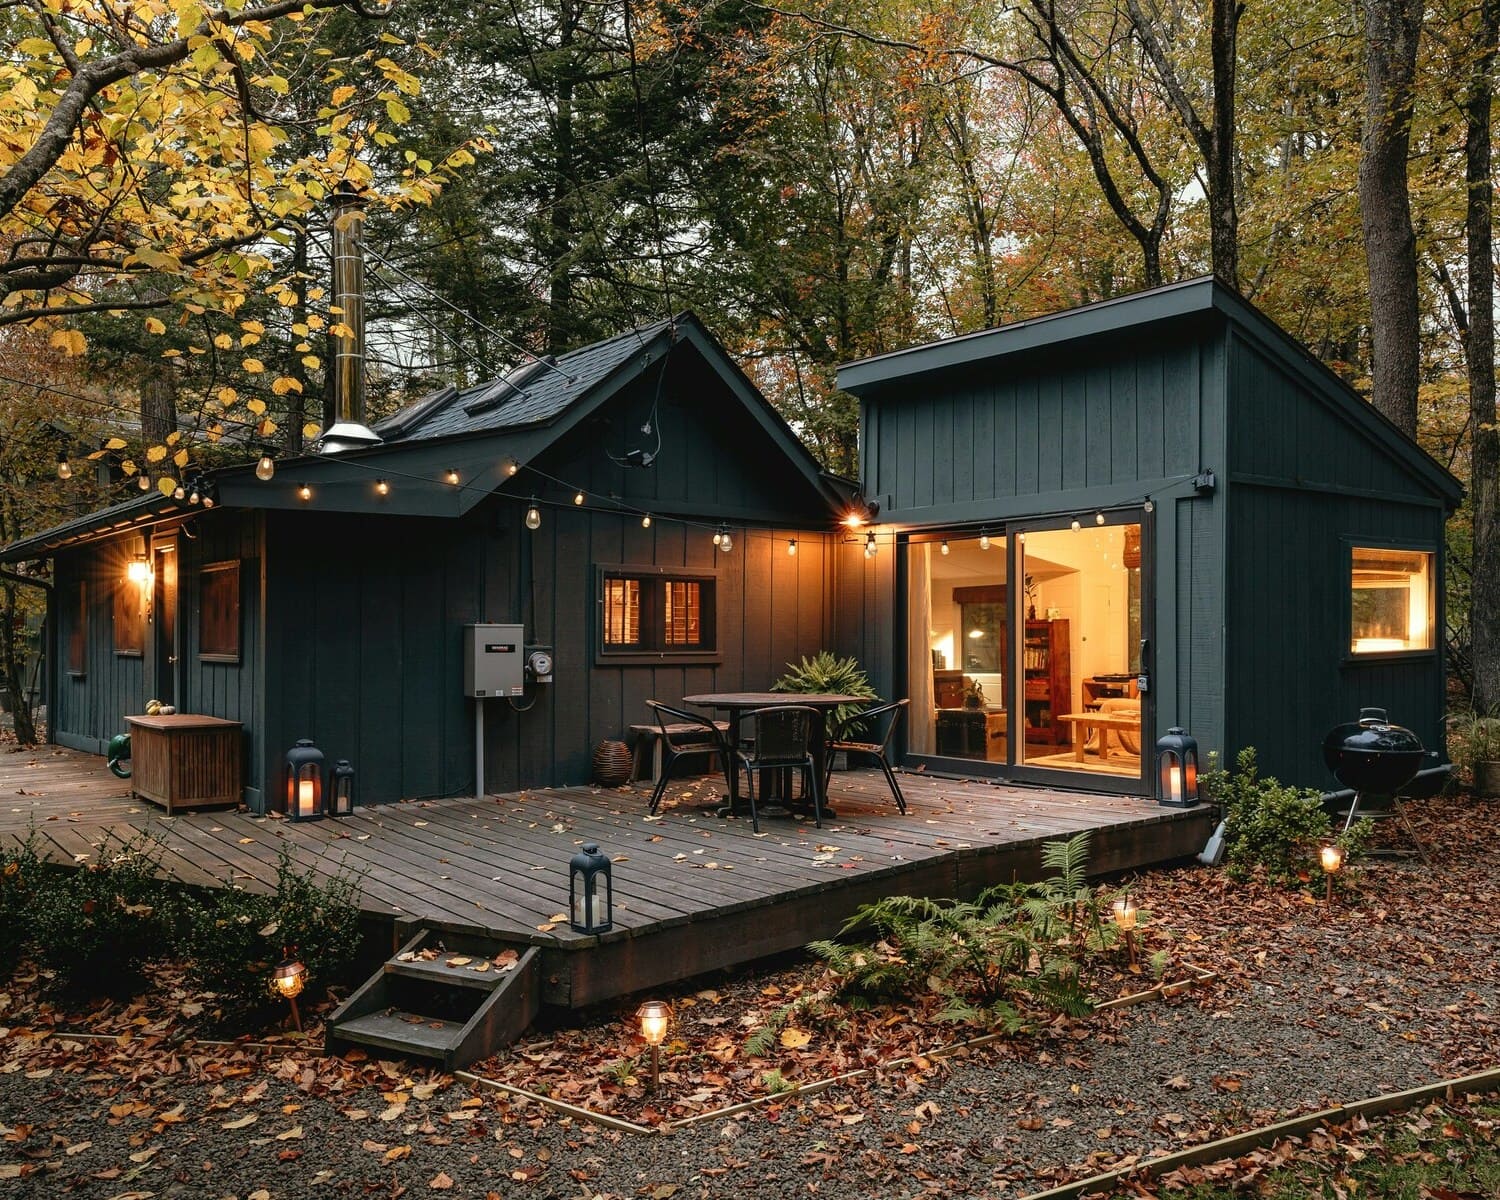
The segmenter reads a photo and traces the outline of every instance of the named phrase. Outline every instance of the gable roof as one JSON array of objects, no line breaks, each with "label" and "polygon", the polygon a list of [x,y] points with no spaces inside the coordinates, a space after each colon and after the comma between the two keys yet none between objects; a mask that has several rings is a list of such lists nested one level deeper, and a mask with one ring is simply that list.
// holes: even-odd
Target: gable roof
[{"label": "gable roof", "polygon": [[1250,301],[1211,276],[1203,276],[1050,314],[854,361],[838,367],[837,386],[863,399],[918,376],[954,370],[1107,335],[1138,335],[1147,327],[1167,322],[1218,319],[1227,321],[1336,410],[1348,422],[1383,446],[1453,507],[1462,500],[1463,485],[1420,446]]},{"label": "gable roof", "polygon": [[[525,463],[543,453],[671,353],[693,351],[699,354],[797,477],[806,482],[809,503],[832,517],[854,490],[848,482],[825,474],[792,429],[692,312],[686,312],[546,360],[535,360],[502,376],[464,389],[446,387],[401,410],[374,426],[385,440],[377,446],[330,455],[311,454],[278,461],[273,482],[258,481],[252,463],[210,472],[223,507],[300,509],[297,490],[304,483],[314,489],[320,510],[445,517],[461,516],[510,480],[507,459]],[[195,510],[153,493],[63,524],[0,549],[0,563],[44,557],[57,548]],[[397,487],[377,504],[372,502],[371,483],[386,474],[395,479],[431,480],[432,487]],[[460,470],[463,486],[443,486],[439,482],[450,468]]]}]

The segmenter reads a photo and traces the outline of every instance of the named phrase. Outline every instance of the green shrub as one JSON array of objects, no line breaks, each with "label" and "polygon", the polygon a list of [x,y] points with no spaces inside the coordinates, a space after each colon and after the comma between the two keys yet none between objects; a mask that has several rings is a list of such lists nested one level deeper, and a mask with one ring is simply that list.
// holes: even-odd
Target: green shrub
[{"label": "green shrub", "polygon": [[144,832],[124,841],[108,833],[91,862],[72,869],[46,869],[38,874],[38,883],[25,894],[37,957],[63,988],[123,994],[138,983],[141,966],[162,953],[166,939],[162,914],[163,886],[157,878],[160,849],[152,835]]},{"label": "green shrub", "polygon": [[1481,714],[1469,712],[1449,718],[1450,729],[1449,750],[1454,760],[1465,770],[1470,781],[1474,781],[1474,768],[1477,763],[1500,761],[1500,713]]},{"label": "green shrub", "polygon": [[1352,861],[1363,848],[1372,827],[1368,819],[1361,819],[1347,832],[1335,838],[1333,828],[1318,791],[1281,784],[1275,777],[1260,777],[1255,748],[1246,748],[1239,753],[1233,773],[1216,767],[1204,774],[1203,786],[1210,798],[1222,808],[1226,825],[1227,868],[1233,877],[1244,879],[1260,870],[1274,883],[1296,885],[1318,871],[1317,852],[1320,845],[1335,840],[1344,848],[1346,861]]},{"label": "green shrub", "polygon": [[198,899],[184,900],[177,913],[176,948],[201,986],[219,996],[228,1010],[243,1013],[270,1006],[270,970],[291,950],[308,968],[308,986],[322,986],[342,982],[358,951],[360,937],[358,899],[360,891],[359,879],[342,868],[326,881],[296,869],[290,849],[284,844],[279,851],[276,890],[271,894],[256,894],[229,886]]},{"label": "green shrub", "polygon": [[1082,969],[1089,958],[1111,948],[1121,934],[1104,915],[1112,898],[1090,888],[1085,880],[1089,833],[1083,832],[1065,841],[1045,844],[1041,862],[1051,874],[1040,883],[1016,883],[989,888],[973,901],[939,900],[906,896],[889,897],[860,909],[841,930],[842,936],[862,929],[874,937],[867,942],[818,941],[808,947],[841,977],[842,996],[856,1006],[934,991],[944,998],[945,1020],[992,1020],[1013,1031],[1027,1024],[1026,1008],[1081,1016],[1093,1009]]},{"label": "green shrub", "polygon": [[40,883],[42,867],[36,848],[36,835],[33,829],[24,841],[0,851],[0,983],[10,977],[28,943],[33,916],[32,911],[33,896]]},{"label": "green shrub", "polygon": [[[772,691],[799,694],[823,694],[846,695],[875,699],[877,695],[864,671],[854,657],[840,658],[825,650],[810,659],[805,657],[796,664],[787,663],[787,672],[772,685]],[[837,729],[863,708],[861,704],[841,705],[833,711],[831,728]]]}]

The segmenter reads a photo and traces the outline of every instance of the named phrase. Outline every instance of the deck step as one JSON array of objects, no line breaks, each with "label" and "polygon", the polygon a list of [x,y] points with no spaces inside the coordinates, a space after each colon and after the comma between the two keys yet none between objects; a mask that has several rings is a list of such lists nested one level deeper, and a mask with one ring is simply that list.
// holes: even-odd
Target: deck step
[{"label": "deck step", "polygon": [[[455,1070],[492,1054],[515,1039],[530,1025],[540,1007],[540,951],[536,946],[507,945],[492,940],[444,933],[423,927],[329,1018],[325,1041],[329,1054],[353,1046],[438,1061],[445,1070]],[[487,971],[472,970],[481,963],[489,963]]]}]

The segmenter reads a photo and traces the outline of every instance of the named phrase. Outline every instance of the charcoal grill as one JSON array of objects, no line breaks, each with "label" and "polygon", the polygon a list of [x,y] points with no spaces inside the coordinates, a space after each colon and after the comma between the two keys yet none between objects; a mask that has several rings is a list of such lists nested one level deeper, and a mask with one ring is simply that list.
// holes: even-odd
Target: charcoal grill
[{"label": "charcoal grill", "polygon": [[1344,826],[1346,832],[1357,818],[1362,800],[1378,796],[1390,798],[1390,811],[1398,818],[1425,862],[1427,857],[1420,841],[1397,805],[1396,797],[1416,777],[1428,755],[1419,738],[1410,730],[1388,721],[1385,708],[1362,708],[1358,721],[1338,725],[1325,736],[1322,747],[1325,762],[1340,783],[1354,792]]}]

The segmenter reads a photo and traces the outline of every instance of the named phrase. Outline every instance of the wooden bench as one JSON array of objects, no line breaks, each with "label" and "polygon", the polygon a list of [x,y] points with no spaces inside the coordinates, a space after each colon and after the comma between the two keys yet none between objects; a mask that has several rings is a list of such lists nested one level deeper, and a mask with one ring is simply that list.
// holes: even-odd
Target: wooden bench
[{"label": "wooden bench", "polygon": [[[627,742],[632,751],[632,781],[645,781],[653,784],[659,780],[663,767],[662,727],[658,724],[634,724],[628,727]],[[676,723],[667,725],[667,730],[674,735],[691,733],[702,727],[685,723]],[[729,725],[728,721],[715,721],[714,726],[722,733],[727,733]],[[705,743],[702,753],[713,753],[714,747]],[[699,752],[691,749],[682,752],[689,753]]]},{"label": "wooden bench", "polygon": [[1098,732],[1098,753],[1101,761],[1108,761],[1110,756],[1109,733],[1111,729],[1122,732],[1129,731],[1139,734],[1141,726],[1139,713],[1086,712],[1060,715],[1054,719],[1071,724],[1074,758],[1081,763],[1085,758],[1085,743],[1088,730],[1095,728]]}]

